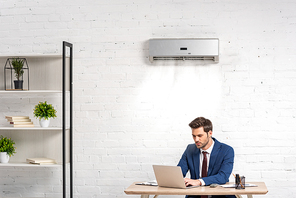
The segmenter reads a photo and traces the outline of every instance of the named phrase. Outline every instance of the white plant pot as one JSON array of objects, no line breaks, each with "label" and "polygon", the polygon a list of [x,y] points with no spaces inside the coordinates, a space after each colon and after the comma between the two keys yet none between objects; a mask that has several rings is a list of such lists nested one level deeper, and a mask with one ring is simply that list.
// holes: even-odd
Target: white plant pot
[{"label": "white plant pot", "polygon": [[47,120],[43,118],[41,118],[40,120],[39,118],[39,123],[41,127],[48,127],[50,123],[50,118],[47,119],[49,120]]},{"label": "white plant pot", "polygon": [[7,153],[8,152],[0,152],[0,163],[8,163],[10,157],[9,156]]}]

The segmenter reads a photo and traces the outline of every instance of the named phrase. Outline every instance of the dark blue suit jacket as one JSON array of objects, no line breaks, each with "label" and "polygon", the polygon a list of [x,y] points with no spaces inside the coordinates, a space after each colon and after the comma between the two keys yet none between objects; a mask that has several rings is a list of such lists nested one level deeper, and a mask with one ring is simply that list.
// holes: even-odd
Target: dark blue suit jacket
[{"label": "dark blue suit jacket", "polygon": [[[229,181],[229,177],[232,172],[234,160],[234,152],[233,148],[225,144],[220,142],[214,138],[213,139],[215,142],[213,149],[211,153],[208,171],[208,176],[203,178],[202,178],[207,186],[213,183],[220,184],[224,184]],[[195,144],[189,144],[186,149],[177,165],[181,167],[184,178],[189,170],[190,171],[191,179],[200,179],[199,171],[200,169],[200,149],[197,148]],[[232,197],[231,195],[226,197]]]}]

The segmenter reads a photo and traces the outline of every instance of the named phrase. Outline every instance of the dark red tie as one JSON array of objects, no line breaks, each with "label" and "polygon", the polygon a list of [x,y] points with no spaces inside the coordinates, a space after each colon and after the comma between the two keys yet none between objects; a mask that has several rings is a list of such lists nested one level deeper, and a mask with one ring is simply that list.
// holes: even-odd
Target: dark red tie
[{"label": "dark red tie", "polygon": [[205,177],[207,177],[207,152],[205,151],[201,152],[203,153],[203,157],[202,170],[202,178]]},{"label": "dark red tie", "polygon": [[[205,177],[207,177],[207,152],[205,151],[201,152],[203,153],[203,157],[202,170],[202,178]],[[202,195],[201,198],[208,198],[208,196],[206,195]]]}]

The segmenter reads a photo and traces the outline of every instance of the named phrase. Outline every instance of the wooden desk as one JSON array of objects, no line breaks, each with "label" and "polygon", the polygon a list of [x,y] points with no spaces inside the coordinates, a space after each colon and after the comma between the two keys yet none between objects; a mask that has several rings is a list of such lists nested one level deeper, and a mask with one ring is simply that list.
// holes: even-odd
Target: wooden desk
[{"label": "wooden desk", "polygon": [[219,186],[215,188],[211,188],[208,186],[204,186],[195,188],[185,189],[169,188],[154,186],[135,185],[135,184],[140,182],[135,182],[124,191],[126,194],[131,195],[141,195],[141,198],[149,198],[149,195],[155,195],[155,198],[159,195],[236,195],[236,197],[241,197],[241,195],[246,195],[250,198],[251,198],[253,194],[266,194],[268,191],[266,186],[264,182],[250,182],[251,184],[255,184],[258,186],[256,187],[247,187],[244,189],[226,188]]}]

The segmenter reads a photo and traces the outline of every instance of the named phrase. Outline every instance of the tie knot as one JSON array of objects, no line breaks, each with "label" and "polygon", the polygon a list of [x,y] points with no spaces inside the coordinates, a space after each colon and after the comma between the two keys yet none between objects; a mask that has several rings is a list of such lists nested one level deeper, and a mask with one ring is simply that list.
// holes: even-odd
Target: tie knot
[{"label": "tie knot", "polygon": [[205,156],[207,156],[205,155],[209,153],[206,151],[202,151],[204,157]]}]

